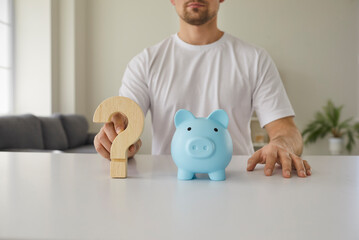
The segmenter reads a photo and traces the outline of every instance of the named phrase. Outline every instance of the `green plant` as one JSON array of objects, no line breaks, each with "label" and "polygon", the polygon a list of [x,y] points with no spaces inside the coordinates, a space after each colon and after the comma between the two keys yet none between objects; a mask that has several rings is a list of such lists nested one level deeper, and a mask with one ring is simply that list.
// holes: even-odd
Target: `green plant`
[{"label": "green plant", "polygon": [[330,99],[325,107],[323,107],[323,111],[316,113],[314,120],[309,123],[301,134],[305,137],[304,143],[307,144],[316,142],[319,138],[323,138],[330,134],[336,138],[342,138],[346,137],[347,139],[346,149],[350,152],[355,144],[355,136],[359,136],[359,123],[352,124],[353,118],[349,118],[343,121],[340,121],[341,113],[343,105],[338,107],[334,105]]}]

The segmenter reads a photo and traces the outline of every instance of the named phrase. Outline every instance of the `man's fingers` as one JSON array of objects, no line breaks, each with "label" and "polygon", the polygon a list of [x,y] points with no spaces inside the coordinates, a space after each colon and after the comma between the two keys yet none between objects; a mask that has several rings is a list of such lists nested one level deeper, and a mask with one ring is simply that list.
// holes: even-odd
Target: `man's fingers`
[{"label": "man's fingers", "polygon": [[293,154],[290,154],[290,156],[292,159],[295,167],[297,171],[297,175],[300,177],[305,177],[307,176],[305,171],[305,167],[302,159],[299,157]]},{"label": "man's fingers", "polygon": [[311,167],[307,161],[305,160],[303,160],[304,165],[306,170],[306,174],[309,176],[310,176],[312,172],[311,171]]},{"label": "man's fingers", "polygon": [[264,172],[266,176],[271,176],[274,169],[274,167],[276,163],[277,159],[277,154],[275,153],[271,153],[273,154],[268,154],[266,157],[266,161],[265,165]]},{"label": "man's fingers", "polygon": [[98,153],[103,157],[110,160],[110,152],[106,150],[103,146],[99,141],[97,138],[99,136],[96,136],[94,142],[95,148]]},{"label": "man's fingers", "polygon": [[127,122],[127,117],[126,117],[122,114],[118,112],[114,114],[113,114],[111,118],[111,122],[114,124],[114,128],[117,134],[118,134],[124,130],[127,126],[128,120]]},{"label": "man's fingers", "polygon": [[111,142],[108,138],[104,131],[102,132],[101,132],[97,135],[96,136],[98,142],[100,143],[97,143],[101,145],[109,152],[110,152],[112,143]]},{"label": "man's fingers", "polygon": [[112,143],[115,139],[117,136],[117,134],[115,130],[113,122],[107,122],[104,126],[103,128],[105,133],[110,141]]},{"label": "man's fingers", "polygon": [[258,151],[257,151],[253,154],[251,158],[248,159],[247,166],[247,171],[253,171],[256,166],[260,160],[260,156],[261,154],[259,149]]},{"label": "man's fingers", "polygon": [[130,146],[129,151],[129,152],[133,154],[137,153],[140,148],[142,145],[142,141],[139,139],[136,143]]},{"label": "man's fingers", "polygon": [[280,161],[282,166],[282,173],[283,177],[288,178],[291,176],[292,162],[292,160],[290,156],[287,152],[283,151],[282,150],[279,154]]},{"label": "man's fingers", "polygon": [[142,142],[140,138],[137,142],[129,147],[129,152],[128,157],[131,157],[135,155],[139,150],[142,145]]},{"label": "man's fingers", "polygon": [[110,153],[101,145],[100,144],[100,148],[96,149],[100,154],[101,155],[105,158],[109,160],[110,160]]}]

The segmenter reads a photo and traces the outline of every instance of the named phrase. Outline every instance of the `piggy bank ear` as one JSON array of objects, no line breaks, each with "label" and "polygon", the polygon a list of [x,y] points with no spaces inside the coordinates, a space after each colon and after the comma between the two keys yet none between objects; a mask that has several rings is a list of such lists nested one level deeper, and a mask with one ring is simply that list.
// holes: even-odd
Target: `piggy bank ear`
[{"label": "piggy bank ear", "polygon": [[219,123],[225,128],[229,127],[228,126],[229,119],[227,114],[224,110],[220,109],[212,112],[207,118],[208,119],[213,120]]},{"label": "piggy bank ear", "polygon": [[195,118],[191,112],[184,109],[181,109],[177,111],[174,118],[174,121],[176,128],[182,123],[189,120],[195,119]]}]

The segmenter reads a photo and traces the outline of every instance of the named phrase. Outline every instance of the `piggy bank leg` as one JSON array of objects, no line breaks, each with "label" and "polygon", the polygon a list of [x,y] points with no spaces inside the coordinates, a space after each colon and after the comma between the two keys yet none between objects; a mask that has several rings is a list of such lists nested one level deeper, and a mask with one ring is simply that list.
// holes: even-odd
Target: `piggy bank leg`
[{"label": "piggy bank leg", "polygon": [[190,180],[194,178],[194,173],[183,169],[178,169],[177,179],[178,178],[180,180]]},{"label": "piggy bank leg", "polygon": [[224,170],[220,170],[218,171],[212,172],[208,174],[210,179],[213,180],[218,181],[222,181],[226,179],[225,174],[225,170],[223,169]]}]

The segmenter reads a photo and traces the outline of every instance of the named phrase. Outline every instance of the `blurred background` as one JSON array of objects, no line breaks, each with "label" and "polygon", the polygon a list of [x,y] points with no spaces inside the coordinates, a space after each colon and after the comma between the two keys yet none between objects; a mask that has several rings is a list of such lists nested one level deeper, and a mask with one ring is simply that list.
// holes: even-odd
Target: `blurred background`
[{"label": "blurred background", "polygon": [[[135,1],[115,0],[0,0],[0,114],[5,116],[29,113],[41,116],[48,116],[54,113],[74,113],[84,115],[90,124],[90,131],[97,132],[102,124],[91,124],[93,114],[99,103],[107,97],[117,95],[127,63],[145,48],[155,44],[178,31],[178,17],[169,0],[139,0]],[[219,18],[219,28],[243,40],[266,49],[275,61],[296,114],[295,122],[301,131],[313,119],[315,112],[320,111],[330,98],[337,105],[343,105],[342,119],[353,117],[355,121],[359,121],[359,0],[227,0],[220,5]],[[324,139],[305,146],[304,155],[329,154],[328,141]],[[151,153],[151,121],[148,113],[142,138],[143,145],[139,153]],[[359,154],[358,142],[350,154]],[[254,131],[262,131],[255,126],[256,119],[254,116],[252,127]],[[255,133],[258,142],[264,141],[260,133]]]}]

